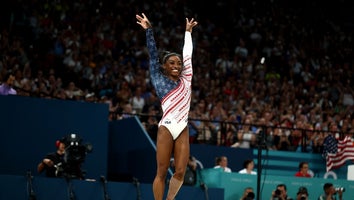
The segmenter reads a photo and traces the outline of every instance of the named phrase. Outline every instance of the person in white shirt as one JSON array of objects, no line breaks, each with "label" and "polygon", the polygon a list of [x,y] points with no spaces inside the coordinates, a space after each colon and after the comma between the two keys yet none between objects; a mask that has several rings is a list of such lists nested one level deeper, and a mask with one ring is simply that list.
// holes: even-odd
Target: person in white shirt
[{"label": "person in white shirt", "polygon": [[243,167],[245,167],[238,172],[238,173],[243,174],[249,174],[256,175],[257,173],[257,172],[252,170],[254,170],[254,161],[251,159],[246,159],[243,164]]},{"label": "person in white shirt", "polygon": [[228,160],[226,156],[219,156],[221,157],[217,157],[216,160],[216,166],[215,164],[214,168],[222,168],[224,172],[226,172],[231,173],[232,171],[228,166]]}]

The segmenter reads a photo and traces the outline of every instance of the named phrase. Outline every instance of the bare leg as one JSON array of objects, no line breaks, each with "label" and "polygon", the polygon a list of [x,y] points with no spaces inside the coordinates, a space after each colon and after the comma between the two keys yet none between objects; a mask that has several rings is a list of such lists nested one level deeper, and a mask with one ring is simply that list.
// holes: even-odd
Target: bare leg
[{"label": "bare leg", "polygon": [[180,136],[175,140],[174,153],[175,168],[175,172],[173,176],[170,181],[169,188],[166,200],[172,200],[174,199],[183,183],[187,165],[189,160],[190,150],[189,139],[189,135],[188,128],[185,128],[182,132]]},{"label": "bare leg", "polygon": [[173,147],[173,142],[174,142],[170,133],[166,127],[162,126],[160,126],[158,130],[157,139],[157,150],[156,154],[157,168],[157,173],[154,180],[153,185],[153,192],[155,200],[162,200],[164,195],[165,184],[166,174],[167,176],[167,171],[170,165],[170,160]]},{"label": "bare leg", "polygon": [[169,187],[167,196],[166,200],[174,200],[174,199],[181,187],[183,183],[183,181],[177,179],[173,176],[170,181],[169,183]]}]

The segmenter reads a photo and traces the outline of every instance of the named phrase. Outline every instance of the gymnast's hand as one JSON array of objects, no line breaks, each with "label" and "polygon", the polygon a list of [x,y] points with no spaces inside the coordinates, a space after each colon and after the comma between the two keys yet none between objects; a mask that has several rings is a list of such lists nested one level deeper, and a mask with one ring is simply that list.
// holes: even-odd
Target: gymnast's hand
[{"label": "gymnast's hand", "polygon": [[138,19],[137,24],[138,24],[142,26],[145,30],[152,27],[150,22],[149,20],[143,12],[141,16],[137,14],[136,17],[137,21]]},{"label": "gymnast's hand", "polygon": [[187,17],[186,20],[186,31],[191,32],[192,32],[193,27],[197,25],[199,23],[193,19],[195,18],[191,18],[190,21]]}]

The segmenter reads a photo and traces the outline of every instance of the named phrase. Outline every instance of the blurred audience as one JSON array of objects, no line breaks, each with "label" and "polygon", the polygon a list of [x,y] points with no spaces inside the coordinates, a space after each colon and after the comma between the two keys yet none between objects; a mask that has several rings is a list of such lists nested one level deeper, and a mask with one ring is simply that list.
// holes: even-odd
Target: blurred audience
[{"label": "blurred audience", "polygon": [[[184,9],[188,13],[197,13],[202,25],[197,29],[195,58],[193,65],[197,66],[193,80],[192,110],[200,106],[198,102],[204,101],[201,110],[202,116],[194,116],[203,120],[203,125],[191,139],[196,143],[203,143],[227,146],[233,145],[253,149],[258,132],[252,127],[244,132],[246,127],[239,127],[237,123],[245,123],[249,119],[251,124],[260,124],[270,127],[262,131],[268,149],[322,153],[326,131],[334,131],[338,134],[348,132],[353,128],[354,110],[353,69],[351,30],[348,26],[354,26],[350,18],[331,14],[339,11],[335,8],[318,10],[304,8],[299,14],[294,6],[266,0],[260,1],[243,2],[237,7],[210,1],[203,9],[193,2],[178,2],[173,7],[177,9]],[[132,0],[128,3],[105,1],[84,1],[80,3],[66,0],[58,1],[44,1],[40,0],[27,2],[15,0],[8,7],[0,21],[0,66],[1,94],[13,94],[46,98],[51,98],[109,104],[110,120],[120,119],[119,111],[130,101],[134,115],[146,115],[149,111],[143,108],[152,105],[159,106],[148,76],[148,55],[144,45],[144,35],[125,22],[139,10],[155,13],[152,17],[163,22],[156,26],[162,50],[178,46],[182,37],[178,35],[170,36],[180,27],[173,23],[164,23],[168,17],[172,22],[185,17],[185,12],[175,14],[167,12],[171,6],[168,2],[147,4]],[[8,73],[12,73],[14,77],[13,88],[4,90]],[[345,13],[349,7],[345,1],[336,2],[341,13]],[[314,7],[322,5],[323,1],[316,0],[311,2]],[[232,121],[235,125],[226,127],[222,121]],[[253,12],[257,7],[268,12]],[[316,130],[315,134],[311,131],[305,132],[305,129]],[[281,132],[273,127],[285,128]],[[210,16],[211,11],[218,14]],[[86,98],[91,93],[94,97]]]}]

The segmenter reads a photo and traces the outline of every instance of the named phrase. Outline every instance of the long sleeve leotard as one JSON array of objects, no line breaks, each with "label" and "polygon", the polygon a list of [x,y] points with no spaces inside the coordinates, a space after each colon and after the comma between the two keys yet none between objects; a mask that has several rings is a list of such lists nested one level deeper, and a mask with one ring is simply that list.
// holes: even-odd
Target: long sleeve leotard
[{"label": "long sleeve leotard", "polygon": [[161,72],[157,49],[153,34],[153,30],[150,28],[146,30],[147,45],[150,56],[150,75],[151,81],[161,102],[161,104],[163,115],[159,123],[159,126],[163,125],[169,130],[173,138],[176,139],[187,125],[191,99],[191,84],[193,72],[192,67],[192,58],[193,46],[191,33],[186,30],[185,34],[183,50],[183,69],[179,79],[177,82],[170,79]]}]

